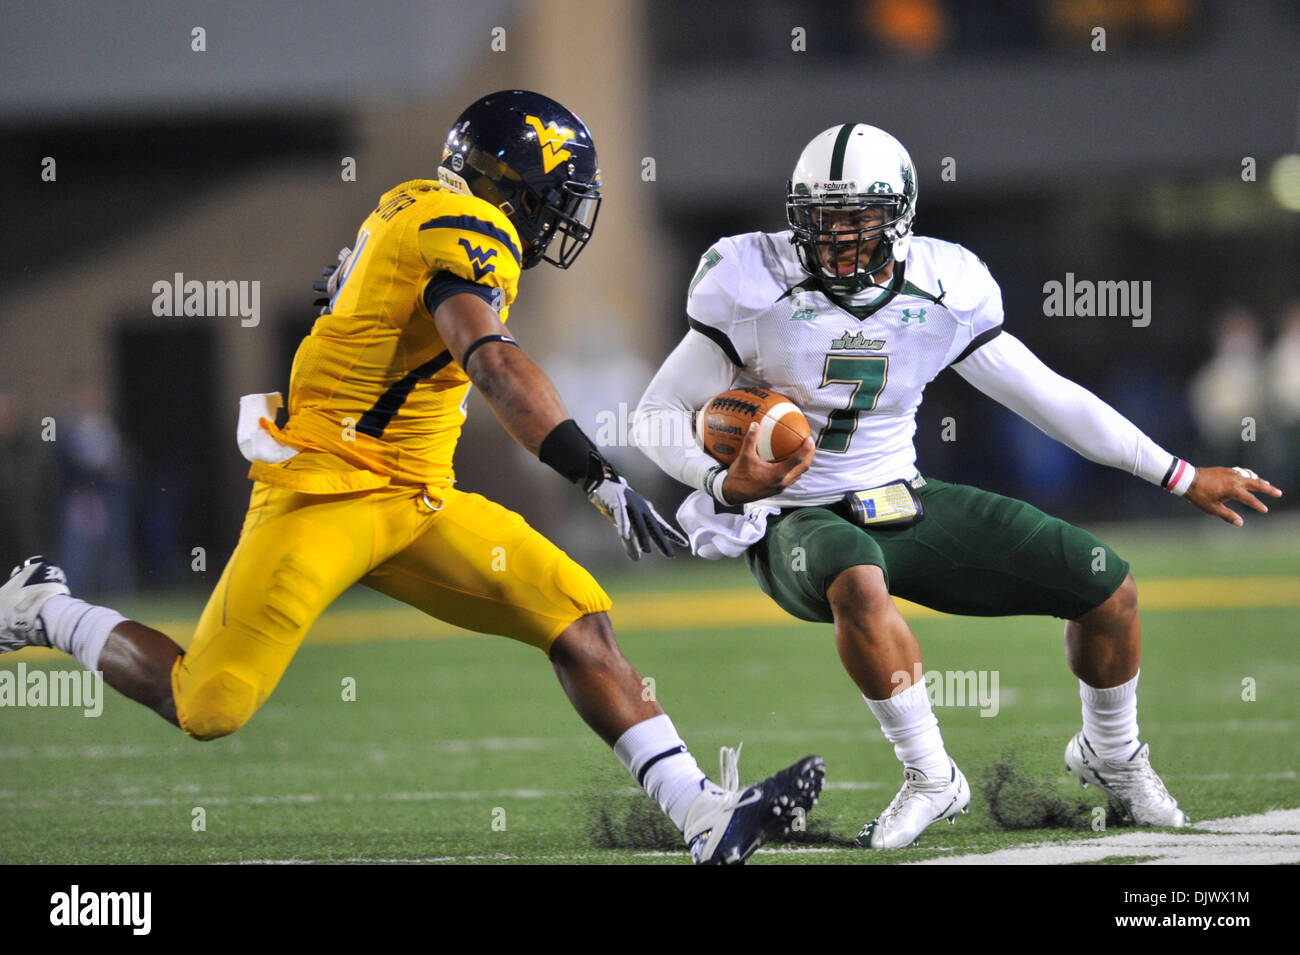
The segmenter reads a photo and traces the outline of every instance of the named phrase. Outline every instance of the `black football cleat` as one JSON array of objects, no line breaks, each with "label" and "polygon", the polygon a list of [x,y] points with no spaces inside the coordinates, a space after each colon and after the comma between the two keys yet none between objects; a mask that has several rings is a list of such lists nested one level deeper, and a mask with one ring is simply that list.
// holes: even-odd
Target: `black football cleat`
[{"label": "black football cleat", "polygon": [[825,775],[825,762],[820,756],[811,755],[742,791],[738,791],[738,751],[723,747],[722,753],[724,789],[709,785],[690,808],[684,832],[695,864],[741,865],[769,839],[787,833],[796,820],[804,817],[818,801]]}]

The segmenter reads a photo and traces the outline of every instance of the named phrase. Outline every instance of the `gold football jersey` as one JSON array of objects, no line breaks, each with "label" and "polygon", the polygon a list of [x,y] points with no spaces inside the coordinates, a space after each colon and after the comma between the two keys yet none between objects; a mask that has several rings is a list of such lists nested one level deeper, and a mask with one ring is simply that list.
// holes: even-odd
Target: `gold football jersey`
[{"label": "gold football jersey", "polygon": [[469,380],[442,342],[423,298],[430,279],[443,271],[492,289],[502,322],[515,298],[521,267],[521,244],[513,226],[501,211],[479,198],[461,194],[434,180],[413,180],[386,192],[361,226],[352,253],[339,265],[338,290],[297,351],[292,369],[287,424],[276,436],[293,447],[331,453],[356,467],[387,476],[392,482],[431,485],[451,482],[453,453],[464,421]]}]

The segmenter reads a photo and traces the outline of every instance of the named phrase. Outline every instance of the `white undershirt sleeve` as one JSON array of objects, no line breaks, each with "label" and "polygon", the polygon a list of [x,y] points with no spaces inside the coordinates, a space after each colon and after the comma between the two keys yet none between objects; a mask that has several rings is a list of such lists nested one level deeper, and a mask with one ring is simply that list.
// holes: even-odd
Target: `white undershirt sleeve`
[{"label": "white undershirt sleeve", "polygon": [[640,401],[634,417],[633,440],[645,454],[670,476],[693,488],[707,490],[706,477],[719,464],[703,450],[694,438],[693,423],[695,412],[718,394],[733,387],[739,372],[717,344],[699,332],[690,330],[657,372]]},{"label": "white undershirt sleeve", "polygon": [[1013,335],[1003,332],[951,367],[975,387],[1087,459],[1132,473],[1158,486],[1168,486],[1178,494],[1191,484],[1190,467],[1160,447],[1121,414],[1083,387],[1052,371]]}]

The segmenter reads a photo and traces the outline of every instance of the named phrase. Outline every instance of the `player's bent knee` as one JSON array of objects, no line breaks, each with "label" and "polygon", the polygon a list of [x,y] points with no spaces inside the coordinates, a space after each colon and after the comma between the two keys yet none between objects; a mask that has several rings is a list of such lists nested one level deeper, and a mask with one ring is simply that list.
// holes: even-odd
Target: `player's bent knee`
[{"label": "player's bent knee", "polygon": [[571,664],[591,665],[596,664],[624,664],[625,660],[617,644],[611,622],[605,612],[586,614],[576,620],[562,632],[552,645],[550,651],[551,660],[558,665]]},{"label": "player's bent knee", "polygon": [[1136,583],[1131,573],[1128,573],[1118,588],[1101,604],[1079,618],[1079,622],[1107,621],[1126,622],[1136,617],[1138,609],[1138,593]]},{"label": "player's bent knee", "polygon": [[1121,610],[1127,613],[1135,613],[1138,605],[1138,593],[1136,583],[1130,572],[1112,598],[1117,601]]},{"label": "player's bent knee", "polygon": [[833,609],[840,607],[850,608],[854,615],[863,615],[868,617],[896,612],[896,608],[890,596],[883,572],[877,565],[861,564],[846,569],[836,576],[827,589],[827,594]]},{"label": "player's bent knee", "polygon": [[233,733],[247,723],[260,704],[261,695],[256,687],[232,672],[223,670],[213,674],[191,691],[176,696],[176,708],[179,725],[190,737],[202,741],[213,740]]},{"label": "player's bent knee", "polygon": [[1126,620],[1136,616],[1138,607],[1138,594],[1135,580],[1130,572],[1120,586],[1107,602],[1113,615]]},{"label": "player's bent knee", "polygon": [[579,648],[588,653],[603,655],[610,653],[621,654],[618,649],[612,625],[606,612],[598,612],[584,615],[576,620],[562,632],[557,643],[561,640],[570,647]]}]

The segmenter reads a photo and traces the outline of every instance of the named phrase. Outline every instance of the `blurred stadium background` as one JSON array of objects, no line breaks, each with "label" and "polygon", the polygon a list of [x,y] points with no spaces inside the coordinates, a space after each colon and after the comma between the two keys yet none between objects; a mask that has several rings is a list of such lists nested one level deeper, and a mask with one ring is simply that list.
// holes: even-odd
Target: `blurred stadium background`
[{"label": "blurred stadium background", "polygon": [[[85,596],[210,586],[234,544],[247,498],[246,465],[233,444],[238,395],[287,388],[291,355],[314,319],[311,285],[387,187],[434,172],[445,130],[468,101],[494,89],[523,85],[552,95],[586,119],[600,152],[607,197],[595,240],[570,273],[543,268],[527,273],[511,327],[554,378],[590,435],[626,418],[657,364],[684,332],[684,293],[699,255],[721,234],[784,227],[783,187],[802,144],[825,127],[852,119],[888,128],[908,146],[920,173],[918,232],[964,243],[986,260],[1003,287],[1009,328],[1058,370],[1095,390],[1171,450],[1196,462],[1248,465],[1300,495],[1300,8],[1289,0],[834,0],[830,2],[642,0],[596,5],[571,0],[280,4],[65,0],[0,4],[0,167],[3,171],[5,302],[0,321],[0,537],[6,558],[55,553]],[[917,425],[922,472],[1019,496],[1076,522],[1195,519],[1187,507],[1134,479],[1083,461],[947,373],[932,383]],[[586,562],[623,561],[608,531],[579,496],[513,445],[477,396],[457,457],[460,484],[505,502]],[[1153,320],[1045,317],[1043,284],[1077,278],[1152,282]],[[260,281],[260,319],[155,317],[152,286],[180,272],[188,279]],[[684,495],[629,446],[610,455],[669,509]],[[206,549],[207,573],[191,572],[193,547]],[[957,441],[941,441],[941,420],[954,417]],[[1106,28],[1106,52],[1092,50],[1096,26]],[[792,50],[795,28],[806,30],[806,52]],[[1255,420],[1254,440],[1241,440],[1244,417]],[[192,50],[193,28],[203,28],[205,51]],[[41,440],[52,417],[58,440]]]}]

